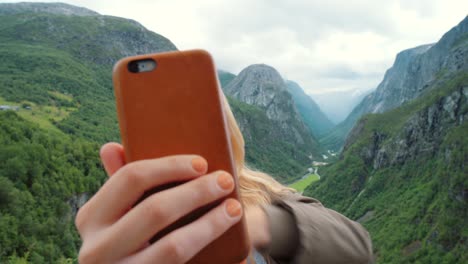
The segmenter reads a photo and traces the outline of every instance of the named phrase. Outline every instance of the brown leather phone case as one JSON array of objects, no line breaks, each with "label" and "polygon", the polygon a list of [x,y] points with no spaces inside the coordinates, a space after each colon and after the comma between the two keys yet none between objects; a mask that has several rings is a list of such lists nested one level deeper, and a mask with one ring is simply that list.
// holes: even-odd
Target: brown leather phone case
[{"label": "brown leather phone case", "polygon": [[[200,50],[180,51],[146,55],[124,58],[115,65],[113,78],[121,136],[125,151],[126,162],[160,157],[179,154],[197,154],[202,156],[208,161],[209,167],[208,172],[219,170],[226,170],[234,176],[236,183],[236,187],[229,197],[239,199],[237,177],[233,159],[227,126],[214,64],[208,52]],[[202,264],[239,263],[247,257],[249,248],[244,218],[234,226],[223,235],[200,252],[189,262]],[[197,219],[222,201],[217,202],[198,209],[157,234],[151,241],[155,241],[166,234]],[[152,58],[158,64],[153,71],[134,73],[129,70],[129,62]],[[163,186],[146,193],[148,195],[165,188],[169,188],[180,183],[174,183],[167,186]]]}]

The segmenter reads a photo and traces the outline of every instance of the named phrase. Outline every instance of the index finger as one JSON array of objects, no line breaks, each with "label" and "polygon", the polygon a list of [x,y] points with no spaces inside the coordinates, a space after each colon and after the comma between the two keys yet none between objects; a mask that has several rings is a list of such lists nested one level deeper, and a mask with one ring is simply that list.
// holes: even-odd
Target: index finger
[{"label": "index finger", "polygon": [[183,181],[187,181],[206,173],[208,166],[206,160],[196,155],[176,155],[157,159],[136,161],[128,164],[119,169],[101,188],[78,212],[76,222],[79,230],[81,225],[89,227],[96,226],[109,225],[115,222],[127,212],[142,196],[144,192],[161,185],[173,182]]}]

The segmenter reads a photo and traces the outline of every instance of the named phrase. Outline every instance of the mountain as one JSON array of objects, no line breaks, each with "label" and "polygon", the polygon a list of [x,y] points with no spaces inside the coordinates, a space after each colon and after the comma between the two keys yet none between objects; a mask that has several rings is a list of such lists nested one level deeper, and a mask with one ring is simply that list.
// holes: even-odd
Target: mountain
[{"label": "mountain", "polygon": [[[245,104],[250,105],[249,109],[260,111],[267,119],[263,121],[268,123],[270,128],[263,133],[263,137],[271,137],[271,144],[284,144],[289,146],[287,153],[301,164],[302,169],[305,170],[311,162],[311,158],[317,160],[320,156],[320,147],[312,134],[303,122],[296,108],[291,94],[287,91],[287,87],[284,81],[278,72],[272,67],[262,64],[256,64],[247,67],[238,74],[224,89],[227,95],[233,99]],[[254,144],[258,144],[254,138],[261,139],[252,135],[248,129],[256,123],[244,118],[238,111],[234,110],[235,115],[245,136],[251,144],[247,144],[247,149],[251,149]],[[301,173],[306,171],[295,171]]]},{"label": "mountain", "polygon": [[[73,219],[77,209],[107,180],[98,155],[100,144],[110,141],[119,141],[119,137],[112,86],[112,66],[121,57],[132,55],[176,50],[176,46],[168,39],[146,29],[135,21],[116,17],[104,16],[87,9],[59,3],[27,3],[7,4],[1,3],[0,8],[0,142],[0,246],[0,263],[67,263],[75,261],[81,242],[73,223]],[[294,124],[297,120],[272,121],[262,108],[230,98],[233,110],[239,117],[246,134],[248,165],[273,173],[281,181],[287,182],[303,173],[310,162],[308,155],[314,152],[310,138],[303,134],[306,126]],[[220,81],[224,86],[233,80],[234,75],[222,71]],[[290,123],[296,128],[298,137],[278,127]],[[286,142],[278,141],[284,138],[305,140],[303,149],[294,145],[292,140]]]},{"label": "mountain", "polygon": [[375,254],[378,263],[466,263],[468,259],[467,233],[468,227],[466,220],[468,216],[468,181],[466,167],[468,141],[466,136],[468,112],[468,75],[465,73],[454,76],[454,80],[413,102],[382,114],[370,114],[363,117],[352,130],[340,161],[332,165],[320,169],[321,181],[306,189],[305,194],[317,198],[327,206],[345,213],[348,217],[360,221],[369,231],[373,240]]},{"label": "mountain", "polygon": [[217,72],[221,87],[225,87],[237,76],[229,72],[221,70],[218,70]]},{"label": "mountain", "polygon": [[329,131],[334,125],[322,111],[315,101],[303,91],[303,89],[296,83],[292,81],[288,80],[286,83],[288,92],[292,95],[295,105],[299,112],[304,122],[312,132],[317,137],[322,135]]},{"label": "mountain", "polygon": [[285,141],[302,146],[310,152],[319,147],[302,121],[299,114],[296,109],[291,95],[287,90],[287,86],[278,72],[272,67],[262,64],[257,64],[249,66],[240,72],[238,76],[228,84],[225,90],[228,95],[242,102],[259,107],[265,111],[268,118],[273,121],[278,122]]},{"label": "mountain", "polygon": [[112,65],[124,56],[173,50],[177,49],[169,40],[153,32],[147,30],[135,21],[121,18],[100,15],[92,11],[64,4],[20,3],[18,4],[0,4],[0,55],[1,61],[0,96],[7,101],[28,104],[36,108],[53,107],[61,112],[61,116],[56,118],[47,117],[42,124],[51,127],[57,127],[64,132],[100,142],[119,139],[111,79]]},{"label": "mountain", "polygon": [[383,81],[378,86],[375,91],[366,96],[360,104],[355,107],[348,117],[335,128],[334,132],[320,139],[320,142],[328,148],[337,150],[342,147],[349,132],[358,119],[365,114],[370,113],[381,113],[395,108],[418,97],[431,87],[436,87],[431,83],[444,81],[455,72],[467,71],[468,67],[468,49],[464,44],[466,40],[468,32],[468,18],[465,19],[448,32],[435,44],[424,45],[403,51],[398,54],[392,67],[386,71]]},{"label": "mountain", "polygon": [[3,108],[0,112],[0,209],[0,263],[23,263],[27,260],[33,263],[66,263],[75,261],[81,242],[72,221],[77,209],[102,185],[106,178],[98,154],[100,144],[107,141],[119,141],[111,79],[113,63],[123,56],[149,52],[157,52],[176,49],[168,39],[143,28],[140,24],[127,19],[105,16],[89,10],[64,4],[19,3],[15,4],[0,4],[0,104]]},{"label": "mountain", "polygon": [[[369,231],[373,240],[376,263],[466,263],[468,259],[468,222],[468,180],[466,168],[468,140],[466,136],[468,112],[468,74],[467,67],[468,49],[467,18],[450,31],[435,45],[423,46],[400,53],[393,68],[388,71],[384,80],[376,92],[365,99],[359,109],[376,112],[365,114],[359,119],[347,136],[339,162],[320,168],[321,181],[306,189],[304,194],[315,197],[327,206],[333,208],[362,223]],[[393,92],[386,92],[383,87]]]},{"label": "mountain", "polygon": [[176,50],[175,45],[164,37],[146,29],[136,21],[116,17],[100,15],[90,10],[65,4],[27,3],[1,4],[2,23],[1,30],[2,43],[10,43],[14,42],[19,44],[40,45],[51,47],[65,51],[78,58],[101,65],[112,65],[122,57],[127,56],[165,51]]},{"label": "mountain", "polygon": [[[58,129],[63,132],[102,143],[109,141],[119,141],[119,131],[117,126],[111,76],[113,64],[122,57],[139,54],[176,50],[176,46],[166,38],[148,30],[135,21],[121,18],[100,15],[93,11],[65,4],[20,3],[20,4],[0,4],[1,15],[0,36],[0,58],[5,62],[0,67],[6,75],[0,81],[0,97],[9,102],[31,105],[35,109],[42,108],[42,121],[46,128]],[[250,165],[259,169],[289,177],[301,174],[306,162],[288,162],[285,156],[282,160],[277,160],[273,153],[265,150],[259,146],[258,153],[264,161],[256,164],[254,159],[250,159]],[[223,86],[236,75],[219,70],[220,81]],[[46,107],[52,107],[56,113],[54,117],[47,113]],[[276,164],[271,167],[266,164]],[[27,72],[28,77],[24,77]]]}]

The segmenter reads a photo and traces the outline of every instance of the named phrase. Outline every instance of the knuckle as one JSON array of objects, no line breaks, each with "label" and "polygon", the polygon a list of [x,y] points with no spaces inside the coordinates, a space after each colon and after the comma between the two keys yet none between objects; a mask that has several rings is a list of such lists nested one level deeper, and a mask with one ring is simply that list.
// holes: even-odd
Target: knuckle
[{"label": "knuckle", "polygon": [[202,204],[203,204],[204,201],[208,199],[205,198],[210,195],[206,194],[208,193],[204,187],[200,184],[199,183],[198,187],[188,189],[186,192],[187,197],[188,197],[187,201],[191,207],[198,206]]},{"label": "knuckle", "polygon": [[174,239],[167,239],[165,245],[164,250],[166,255],[170,261],[170,263],[184,263],[186,262],[185,257],[184,250],[180,247],[178,242]]},{"label": "knuckle", "polygon": [[88,244],[84,244],[81,249],[78,256],[78,260],[80,264],[98,263],[100,262],[99,257],[100,255],[98,251],[93,249],[93,247],[90,247],[86,245]]},{"label": "knuckle", "polygon": [[218,233],[222,233],[226,231],[232,224],[232,221],[228,218],[226,213],[225,212],[225,206],[226,205],[222,204],[220,206],[215,209],[214,208],[213,214],[210,215],[207,220],[209,223],[207,226],[207,232]]},{"label": "knuckle", "polygon": [[142,203],[142,209],[144,214],[150,219],[158,221],[160,219],[165,217],[164,210],[156,199],[150,197],[145,200],[146,201]]},{"label": "knuckle", "polygon": [[215,233],[222,233],[226,229],[227,223],[227,222],[223,214],[219,215],[220,214],[216,214],[212,215],[208,220],[209,223],[206,227],[206,231],[205,232],[210,234],[212,235]]},{"label": "knuckle", "polygon": [[171,156],[167,157],[167,162],[168,166],[170,166],[172,168],[176,168],[180,167],[181,163],[182,163],[180,158],[177,156]]},{"label": "knuckle", "polygon": [[124,180],[126,184],[126,186],[139,186],[141,182],[141,171],[139,168],[138,164],[134,163],[135,164],[129,164],[126,166],[122,168],[122,172],[121,176]]}]

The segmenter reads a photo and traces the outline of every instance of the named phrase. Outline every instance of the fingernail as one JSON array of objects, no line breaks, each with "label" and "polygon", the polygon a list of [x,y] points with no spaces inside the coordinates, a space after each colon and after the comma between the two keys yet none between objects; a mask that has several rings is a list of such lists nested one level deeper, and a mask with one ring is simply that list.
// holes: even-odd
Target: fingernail
[{"label": "fingernail", "polygon": [[217,182],[218,186],[219,186],[224,190],[228,190],[232,189],[234,183],[232,178],[229,174],[222,172],[224,173],[220,173],[217,178]]},{"label": "fingernail", "polygon": [[229,216],[233,218],[240,216],[242,212],[241,206],[239,202],[233,199],[231,199],[226,202],[226,210]]},{"label": "fingernail", "polygon": [[206,173],[208,164],[207,164],[206,160],[200,157],[195,157],[191,162],[192,166],[194,170],[201,174]]}]

